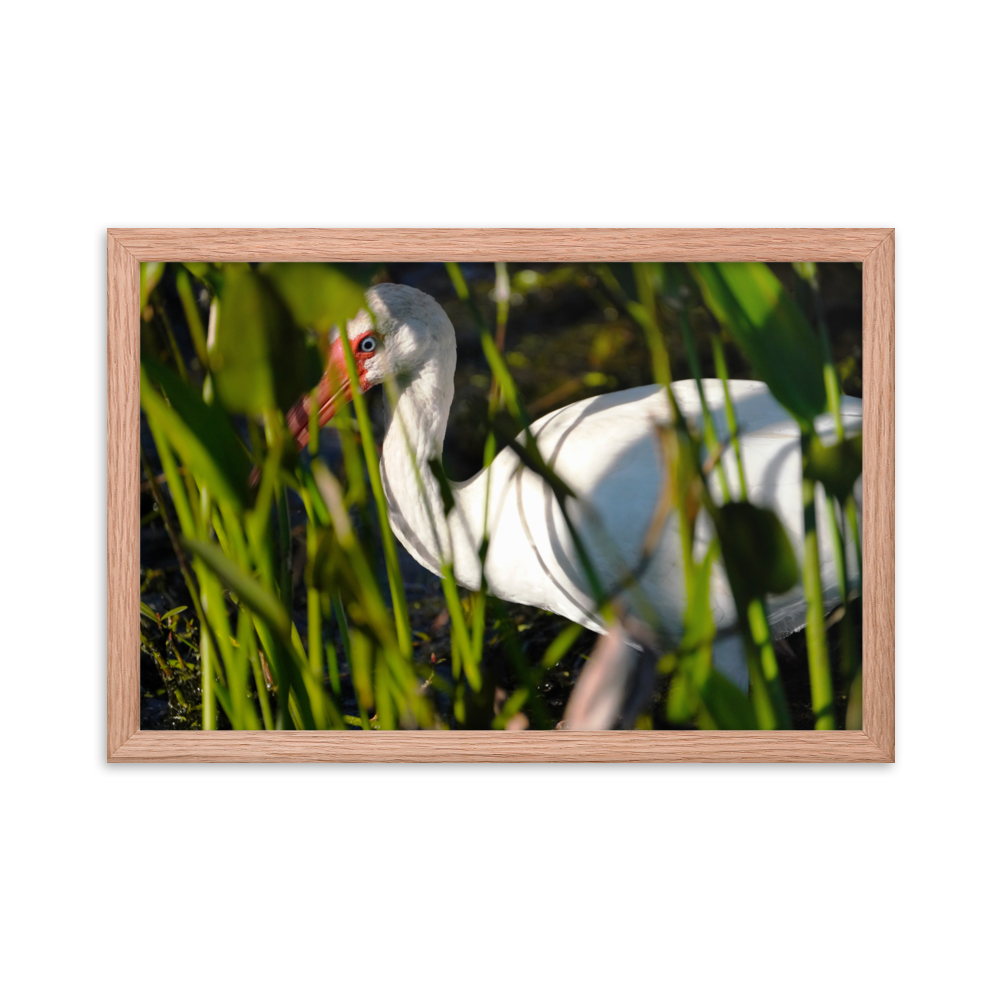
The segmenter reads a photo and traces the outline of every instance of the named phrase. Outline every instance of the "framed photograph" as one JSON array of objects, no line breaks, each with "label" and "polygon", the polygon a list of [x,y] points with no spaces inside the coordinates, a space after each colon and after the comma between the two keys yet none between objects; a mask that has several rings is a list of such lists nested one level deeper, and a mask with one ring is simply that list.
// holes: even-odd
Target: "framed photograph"
[{"label": "framed photograph", "polygon": [[894,761],[894,231],[886,229],[108,230],[108,761]]}]

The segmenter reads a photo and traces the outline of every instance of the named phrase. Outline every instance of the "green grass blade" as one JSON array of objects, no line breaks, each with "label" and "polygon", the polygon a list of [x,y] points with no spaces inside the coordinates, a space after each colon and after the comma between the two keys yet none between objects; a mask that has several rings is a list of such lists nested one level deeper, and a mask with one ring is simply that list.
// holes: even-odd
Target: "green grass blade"
[{"label": "green grass blade", "polygon": [[203,627],[200,634],[200,654],[202,693],[202,730],[211,731],[216,729],[216,704],[214,674],[213,649],[207,628]]},{"label": "green grass blade", "polygon": [[[206,404],[192,387],[184,385],[178,377],[149,359],[144,359],[140,367],[140,400],[149,420],[155,422],[189,470],[207,485],[214,496],[240,509],[246,505],[248,498],[248,479],[251,466],[223,410]],[[160,383],[170,400],[170,405],[154,386],[153,380]]]},{"label": "green grass blade", "polygon": [[[807,605],[806,634],[813,710],[815,717],[815,729],[835,729],[832,676],[830,670],[820,569],[815,496],[816,482],[804,475],[802,483],[804,530],[803,584]],[[804,437],[802,444],[803,455],[807,453],[807,442]]]},{"label": "green grass blade", "polygon": [[583,631],[583,626],[577,623],[569,623],[558,635],[547,648],[541,661],[541,666],[545,669],[550,669],[556,665],[570,649]]},{"label": "green grass blade", "polygon": [[151,292],[156,286],[163,275],[165,267],[165,262],[140,262],[140,311],[145,310]]},{"label": "green grass blade", "polygon": [[798,306],[785,292],[779,280],[765,263],[692,263],[687,266],[700,287],[704,301],[721,325],[725,326],[746,354],[758,376],[765,381],[776,399],[805,426],[811,426],[811,421],[825,409],[826,399],[821,350],[816,337]]},{"label": "green grass blade", "polygon": [[[693,333],[686,312],[680,311],[678,315],[689,363],[696,382],[703,418],[703,432],[706,449],[710,455],[715,454],[719,447],[714,421],[705,396],[700,363],[694,341]],[[718,481],[724,502],[729,502],[731,497],[723,463],[719,461],[716,467]]]},{"label": "green grass blade", "polygon": [[284,412],[316,383],[322,375],[322,361],[315,343],[295,320],[286,302],[262,273],[244,263],[222,264],[224,278],[218,300],[209,358],[214,389],[229,411],[253,416],[274,409]]},{"label": "green grass blade", "polygon": [[205,373],[209,371],[207,343],[207,336],[195,298],[188,272],[183,266],[173,265],[175,277],[175,286],[183,308],[193,346]]},{"label": "green grass blade", "polygon": [[767,715],[772,724],[765,726],[759,716],[760,728],[777,729],[791,729],[791,721],[774,649],[763,598],[758,597],[750,601],[746,610],[750,635],[754,646],[755,660],[759,667],[763,684],[767,691]]},{"label": "green grass blade", "polygon": [[863,593],[862,584],[863,563],[862,558],[862,544],[858,518],[857,502],[853,494],[847,497],[845,503],[845,511],[854,551],[858,577],[857,588],[859,594]]},{"label": "green grass blade", "polygon": [[200,558],[253,611],[264,619],[280,635],[290,635],[291,621],[284,606],[279,598],[242,570],[214,544],[185,536],[183,540],[186,547]]},{"label": "green grass blade", "polygon": [[656,317],[656,300],[651,265],[644,263],[633,263],[633,271],[640,302],[627,302],[628,311],[638,323],[645,333],[652,363],[654,377],[661,385],[668,386],[673,381],[668,351]]},{"label": "green grass blade", "polygon": [[473,652],[472,640],[468,629],[456,582],[450,565],[443,567],[442,585],[450,618],[453,641],[457,647],[458,661],[465,674],[473,691],[478,692],[483,684],[478,661]]},{"label": "green grass blade", "polygon": [[712,335],[712,342],[713,354],[716,376],[722,381],[725,403],[727,426],[737,466],[740,488],[740,500],[744,501],[748,500],[748,494],[741,449],[739,438],[739,430],[729,388],[729,377],[723,348],[721,340],[717,335]]},{"label": "green grass blade", "polygon": [[229,678],[232,706],[239,719],[239,724],[234,718],[233,727],[247,730],[261,730],[261,722],[251,697],[248,681],[256,648],[253,638],[253,627],[249,615],[241,612],[237,626],[237,637],[238,647],[237,654],[233,659],[232,669]]},{"label": "green grass blade", "polygon": [[346,322],[341,325],[340,336],[352,391],[354,408],[362,442],[362,448],[367,468],[370,486],[375,500],[385,559],[398,641],[400,649],[408,659],[412,654],[411,628],[395,538],[389,521],[386,501],[379,468],[379,458],[367,409],[361,389],[353,352],[347,335]]},{"label": "green grass blade", "polygon": [[275,729],[269,696],[260,657],[260,651],[256,639],[256,633],[253,627],[248,630],[248,640],[251,664],[260,708],[265,730],[271,731]]}]

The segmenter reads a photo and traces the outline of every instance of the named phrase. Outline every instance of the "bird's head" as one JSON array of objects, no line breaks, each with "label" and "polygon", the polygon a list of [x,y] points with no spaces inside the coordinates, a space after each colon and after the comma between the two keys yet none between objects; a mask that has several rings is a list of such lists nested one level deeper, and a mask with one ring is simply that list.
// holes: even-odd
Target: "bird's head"
[{"label": "bird's head", "polygon": [[[409,286],[386,283],[374,286],[366,292],[367,309],[362,309],[347,324],[347,338],[357,370],[361,393],[393,378],[402,389],[430,362],[450,356],[454,365],[455,336],[453,327],[445,312],[431,296]],[[330,347],[324,376],[317,387],[318,425],[323,427],[352,396],[344,345],[339,329],[330,332]],[[312,402],[311,394],[294,405],[287,415],[288,426],[300,447],[304,447],[309,441],[309,419]]]}]

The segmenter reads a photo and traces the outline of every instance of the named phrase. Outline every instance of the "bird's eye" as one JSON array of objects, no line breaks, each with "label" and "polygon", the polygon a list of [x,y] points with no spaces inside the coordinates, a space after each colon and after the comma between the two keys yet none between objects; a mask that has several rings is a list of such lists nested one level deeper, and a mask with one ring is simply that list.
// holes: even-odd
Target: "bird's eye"
[{"label": "bird's eye", "polygon": [[370,335],[363,338],[358,345],[359,352],[364,353],[374,352],[376,348],[376,339]]}]

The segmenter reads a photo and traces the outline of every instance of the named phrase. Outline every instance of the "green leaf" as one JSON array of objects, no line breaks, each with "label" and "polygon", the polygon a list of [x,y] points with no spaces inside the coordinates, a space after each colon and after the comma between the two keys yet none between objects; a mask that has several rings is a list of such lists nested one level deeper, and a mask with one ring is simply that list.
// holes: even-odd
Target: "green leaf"
[{"label": "green leaf", "polygon": [[[196,390],[185,382],[175,373],[145,356],[141,361],[140,392],[142,405],[151,421],[155,421],[167,436],[172,446],[195,475],[207,483],[217,497],[239,507],[249,504],[248,480],[251,469],[251,464],[224,410],[217,404],[207,405]],[[165,396],[157,392],[152,383],[158,383]]]},{"label": "green leaf", "polygon": [[316,540],[314,549],[307,560],[304,572],[304,581],[307,587],[318,589],[323,591],[337,593],[337,588],[339,567],[346,562],[341,548],[337,542],[334,532],[328,526],[318,526],[316,530]]},{"label": "green leaf", "polygon": [[[331,337],[335,328],[346,327],[346,323],[367,307],[364,291],[367,280],[378,265],[333,265],[322,263],[265,263],[256,271],[283,302],[298,325],[306,331],[306,382],[309,387],[315,386],[323,376]],[[365,285],[351,275],[366,275]]]},{"label": "green leaf", "polygon": [[359,310],[367,307],[362,285],[336,266],[323,263],[266,263],[258,270],[271,284],[287,305],[296,323],[326,335],[332,327],[356,316]]},{"label": "green leaf", "polygon": [[212,543],[183,536],[183,544],[212,570],[227,587],[232,590],[249,609],[259,615],[281,636],[287,636],[290,631],[291,623],[287,612],[277,595],[269,591],[258,581],[246,573],[233,561],[226,556],[218,546]]},{"label": "green leaf", "polygon": [[839,442],[829,447],[823,445],[817,436],[813,435],[805,458],[804,471],[805,476],[823,483],[827,493],[842,501],[850,495],[856,481],[862,472],[862,436],[858,435]]},{"label": "green leaf", "polygon": [[775,398],[801,422],[810,426],[813,419],[827,408],[821,347],[817,337],[799,307],[785,292],[779,280],[764,263],[690,263],[690,269],[700,287],[707,306],[745,352],[759,378],[766,382]]},{"label": "green leaf", "polygon": [[682,642],[682,649],[691,649],[711,642],[714,637],[716,630],[711,601],[711,575],[713,566],[718,554],[718,545],[714,542],[709,545],[701,563],[693,565],[693,587],[690,600],[684,616],[684,634]]},{"label": "green leaf", "polygon": [[320,379],[322,364],[315,346],[308,346],[303,331],[297,326],[289,309],[269,284],[247,264],[224,265],[224,284],[220,295],[214,336],[209,356],[215,386],[223,402],[230,411],[255,414],[277,407],[285,410]]},{"label": "green leaf", "polygon": [[743,500],[726,504],[719,508],[715,519],[716,527],[729,580],[738,601],[745,602],[768,593],[780,594],[794,586],[800,576],[794,552],[779,518],[772,510],[760,508]]},{"label": "green leaf", "polygon": [[713,669],[701,689],[701,697],[706,708],[719,728],[727,730],[750,730],[758,728],[753,707],[748,697],[724,675]]},{"label": "green leaf", "polygon": [[702,561],[693,567],[693,586],[684,618],[684,633],[676,655],[676,675],[671,684],[667,704],[667,718],[676,723],[688,722],[697,712],[703,689],[711,673],[711,661],[712,643],[716,633],[711,600],[711,573],[719,548],[718,541],[713,539]]}]

